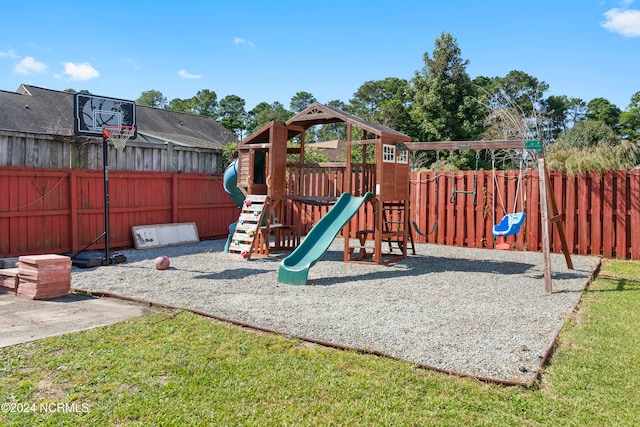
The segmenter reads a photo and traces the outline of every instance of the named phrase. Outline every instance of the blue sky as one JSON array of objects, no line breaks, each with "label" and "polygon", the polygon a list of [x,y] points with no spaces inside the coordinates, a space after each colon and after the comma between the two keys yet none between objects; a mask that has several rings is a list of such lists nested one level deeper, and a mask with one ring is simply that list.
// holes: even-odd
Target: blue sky
[{"label": "blue sky", "polygon": [[423,53],[433,51],[434,40],[444,31],[456,37],[464,59],[470,61],[467,71],[470,76],[504,76],[511,70],[521,70],[551,85],[546,95],[564,95],[589,100],[602,96],[625,110],[633,94],[640,90],[640,0],[542,0],[524,2],[509,0],[451,0],[435,2],[421,0],[369,1],[326,0],[322,2],[278,1],[196,1],[169,2],[121,0],[103,1],[33,0],[4,3],[0,31],[0,90],[15,91],[22,83],[58,90],[83,88],[97,95],[134,100],[147,90],[158,90],[169,100],[190,98],[203,88],[215,91],[219,99],[232,94],[245,99],[247,112],[260,102],[281,102],[288,108],[291,97],[298,91],[311,92],[321,103],[337,99],[347,102],[365,81],[396,77],[409,79],[424,66]]}]

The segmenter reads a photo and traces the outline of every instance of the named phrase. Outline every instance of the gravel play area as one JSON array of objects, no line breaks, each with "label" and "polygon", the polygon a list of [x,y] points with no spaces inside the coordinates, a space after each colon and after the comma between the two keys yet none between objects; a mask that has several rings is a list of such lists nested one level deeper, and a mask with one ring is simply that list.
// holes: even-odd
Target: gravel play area
[{"label": "gravel play area", "polygon": [[[543,279],[543,258],[541,253],[464,248],[422,244],[416,246],[417,253],[397,263],[380,266],[342,262],[343,240],[338,238],[324,256],[310,271],[308,286],[283,285],[277,281],[279,263],[288,253],[278,253],[267,258],[248,261],[230,259],[222,252],[224,241],[219,240],[155,249],[120,251],[128,257],[126,263],[88,269],[72,268],[72,289],[101,292],[208,313],[215,316],[301,338],[384,354],[443,371],[502,382],[529,384],[533,383],[561,328],[580,300],[583,291],[600,263],[599,257],[573,256],[574,270],[567,270],[563,255],[552,255],[553,294],[545,295]],[[171,267],[163,271],[154,269],[154,260],[159,254],[171,257]]]}]

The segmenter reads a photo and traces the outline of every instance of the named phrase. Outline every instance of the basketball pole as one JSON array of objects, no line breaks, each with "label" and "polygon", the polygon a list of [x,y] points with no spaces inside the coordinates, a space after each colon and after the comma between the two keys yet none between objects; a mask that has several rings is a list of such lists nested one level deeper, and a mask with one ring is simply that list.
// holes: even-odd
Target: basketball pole
[{"label": "basketball pole", "polygon": [[105,259],[103,265],[111,265],[110,252],[110,242],[109,219],[109,182],[108,173],[109,171],[108,156],[107,137],[103,136],[103,170],[104,192],[104,219],[105,253]]},{"label": "basketball pole", "polygon": [[[135,102],[131,101],[76,92],[74,96],[73,109],[73,125],[74,135],[91,137],[94,144],[97,138],[101,136],[103,145],[102,149],[103,161],[104,231],[72,257],[74,265],[85,268],[103,265],[110,265],[125,262],[126,258],[123,254],[111,251],[109,185],[109,151],[108,144],[112,143],[116,150],[122,150],[129,139],[136,139],[136,123]],[[81,257],[79,255],[104,237],[104,254],[99,250]]]}]

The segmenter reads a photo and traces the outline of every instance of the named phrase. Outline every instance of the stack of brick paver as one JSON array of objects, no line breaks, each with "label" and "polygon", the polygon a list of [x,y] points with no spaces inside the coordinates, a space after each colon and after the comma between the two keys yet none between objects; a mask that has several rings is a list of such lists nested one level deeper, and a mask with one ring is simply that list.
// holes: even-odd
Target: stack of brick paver
[{"label": "stack of brick paver", "polygon": [[18,275],[19,273],[18,268],[6,268],[4,269],[0,269],[0,294],[5,293],[14,294],[15,296],[18,287],[19,281]]},{"label": "stack of brick paver", "polygon": [[71,269],[72,263],[70,257],[58,255],[49,254],[47,255],[40,255],[20,256],[18,264],[18,273],[19,281],[16,295],[31,299],[43,299],[54,298],[67,295],[70,291],[71,279]]}]

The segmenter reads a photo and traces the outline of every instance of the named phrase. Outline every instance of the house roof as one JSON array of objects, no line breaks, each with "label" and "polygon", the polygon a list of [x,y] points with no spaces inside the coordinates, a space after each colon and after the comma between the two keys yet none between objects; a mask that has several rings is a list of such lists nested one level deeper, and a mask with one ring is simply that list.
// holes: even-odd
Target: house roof
[{"label": "house roof", "polygon": [[[73,136],[73,110],[74,94],[28,85],[21,85],[17,92],[0,91],[0,129],[4,130],[67,136]],[[218,150],[222,150],[227,143],[237,141],[236,137],[229,131],[208,117],[136,105],[136,115],[138,134],[138,141],[145,142],[153,140],[168,141],[191,147]]]}]

